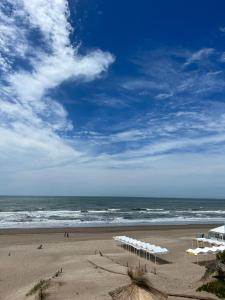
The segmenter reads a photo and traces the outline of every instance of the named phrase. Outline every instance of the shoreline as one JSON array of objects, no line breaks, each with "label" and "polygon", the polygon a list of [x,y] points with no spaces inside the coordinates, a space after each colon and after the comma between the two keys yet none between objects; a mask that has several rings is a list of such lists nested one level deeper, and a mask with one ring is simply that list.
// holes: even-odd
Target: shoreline
[{"label": "shoreline", "polygon": [[49,234],[69,232],[70,233],[78,233],[87,234],[91,233],[95,234],[108,233],[128,232],[149,231],[163,231],[161,230],[168,231],[172,230],[195,229],[208,229],[211,227],[224,225],[217,223],[209,223],[207,224],[184,224],[168,225],[164,224],[158,225],[129,225],[131,226],[123,225],[114,226],[84,227],[67,227],[45,228],[4,228],[0,229],[0,235],[28,234]]}]

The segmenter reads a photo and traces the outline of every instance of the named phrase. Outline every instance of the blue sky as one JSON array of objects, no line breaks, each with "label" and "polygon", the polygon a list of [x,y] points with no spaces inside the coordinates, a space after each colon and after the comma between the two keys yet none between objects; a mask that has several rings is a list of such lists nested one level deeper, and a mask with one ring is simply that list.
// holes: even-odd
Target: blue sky
[{"label": "blue sky", "polygon": [[224,1],[141,1],[65,0],[2,0],[0,7],[0,194],[79,195],[167,196],[174,197],[225,197],[225,5]]}]

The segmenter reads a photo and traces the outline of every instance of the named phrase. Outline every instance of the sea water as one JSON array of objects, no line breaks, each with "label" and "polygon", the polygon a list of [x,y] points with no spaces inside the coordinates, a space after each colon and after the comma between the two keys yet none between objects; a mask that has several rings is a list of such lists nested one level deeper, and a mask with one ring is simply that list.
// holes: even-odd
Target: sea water
[{"label": "sea water", "polygon": [[95,226],[139,225],[188,224],[221,223],[225,223],[225,200],[211,199],[154,198],[124,197],[46,197],[0,196],[0,228],[41,228]]}]

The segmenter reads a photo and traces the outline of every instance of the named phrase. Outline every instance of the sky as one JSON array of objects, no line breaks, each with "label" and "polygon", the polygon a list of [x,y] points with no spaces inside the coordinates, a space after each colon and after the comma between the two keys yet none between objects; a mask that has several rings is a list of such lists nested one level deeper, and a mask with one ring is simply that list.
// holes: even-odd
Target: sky
[{"label": "sky", "polygon": [[146,0],[119,1],[111,0],[1,0],[0,5],[0,195],[73,195],[179,197],[225,198],[225,2],[221,0],[178,1]]}]

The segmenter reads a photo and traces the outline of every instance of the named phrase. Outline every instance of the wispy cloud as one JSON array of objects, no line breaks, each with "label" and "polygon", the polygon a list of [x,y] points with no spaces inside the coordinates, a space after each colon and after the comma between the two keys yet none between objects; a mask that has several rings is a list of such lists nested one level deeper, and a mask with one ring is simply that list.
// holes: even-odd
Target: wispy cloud
[{"label": "wispy cloud", "polygon": [[214,49],[212,48],[205,48],[198,50],[199,51],[193,53],[187,60],[184,65],[185,66],[187,66],[193,63],[202,62],[200,61],[208,59],[209,55],[213,54],[214,53]]},{"label": "wispy cloud", "polygon": [[[137,68],[137,74],[123,78],[119,83],[119,88],[136,101],[128,100],[130,111],[138,105],[138,109],[134,115],[129,117],[122,123],[113,124],[103,132],[97,130],[94,135],[86,133],[85,140],[89,142],[89,147],[94,149],[93,152],[107,154],[108,163],[116,160],[119,166],[120,164],[116,158],[121,157],[121,166],[126,159],[126,164],[132,164],[137,162],[136,156],[140,156],[141,165],[150,158],[166,156],[170,153],[200,153],[215,152],[223,149],[224,139],[223,133],[225,129],[225,106],[221,98],[222,93],[225,92],[225,75],[218,59],[221,55],[220,51],[213,50],[214,54],[204,63],[204,52],[211,53],[207,51],[203,51],[194,57],[203,60],[196,68],[183,68],[186,61],[195,54],[191,50],[169,51],[161,49],[139,54],[133,61]],[[142,104],[144,109],[140,110]]]},{"label": "wispy cloud", "polygon": [[[224,73],[218,63],[222,58],[223,53],[221,53],[212,48],[203,48],[196,52],[192,52],[188,50],[179,51],[165,50],[160,49],[159,51],[155,50],[151,52],[143,53],[136,57],[133,61],[139,68],[139,78],[129,78],[120,84],[125,89],[137,92],[159,100],[183,96],[206,95],[207,97],[214,92],[222,91],[225,87],[224,82]],[[195,67],[187,70],[186,68],[195,62],[200,63]]]},{"label": "wispy cloud", "polygon": [[225,27],[221,27],[220,26],[219,31],[225,33]]},{"label": "wispy cloud", "polygon": [[[2,170],[17,168],[32,168],[47,167],[78,159],[82,154],[70,146],[63,137],[66,131],[73,129],[73,124],[68,118],[67,112],[61,104],[51,97],[49,91],[67,80],[82,80],[89,81],[97,78],[108,69],[109,65],[115,60],[112,54],[97,49],[84,55],[80,55],[78,46],[73,46],[70,41],[70,34],[72,29],[68,20],[69,16],[68,2],[64,0],[57,0],[46,1],[42,0],[24,1],[4,0],[0,5],[0,17],[1,21],[0,34],[1,92],[0,112],[1,124],[0,128],[1,136],[0,146],[1,152],[0,161]],[[35,43],[32,37],[35,36]]]},{"label": "wispy cloud", "polygon": [[223,52],[220,57],[220,60],[223,64],[225,61],[225,52]]}]

